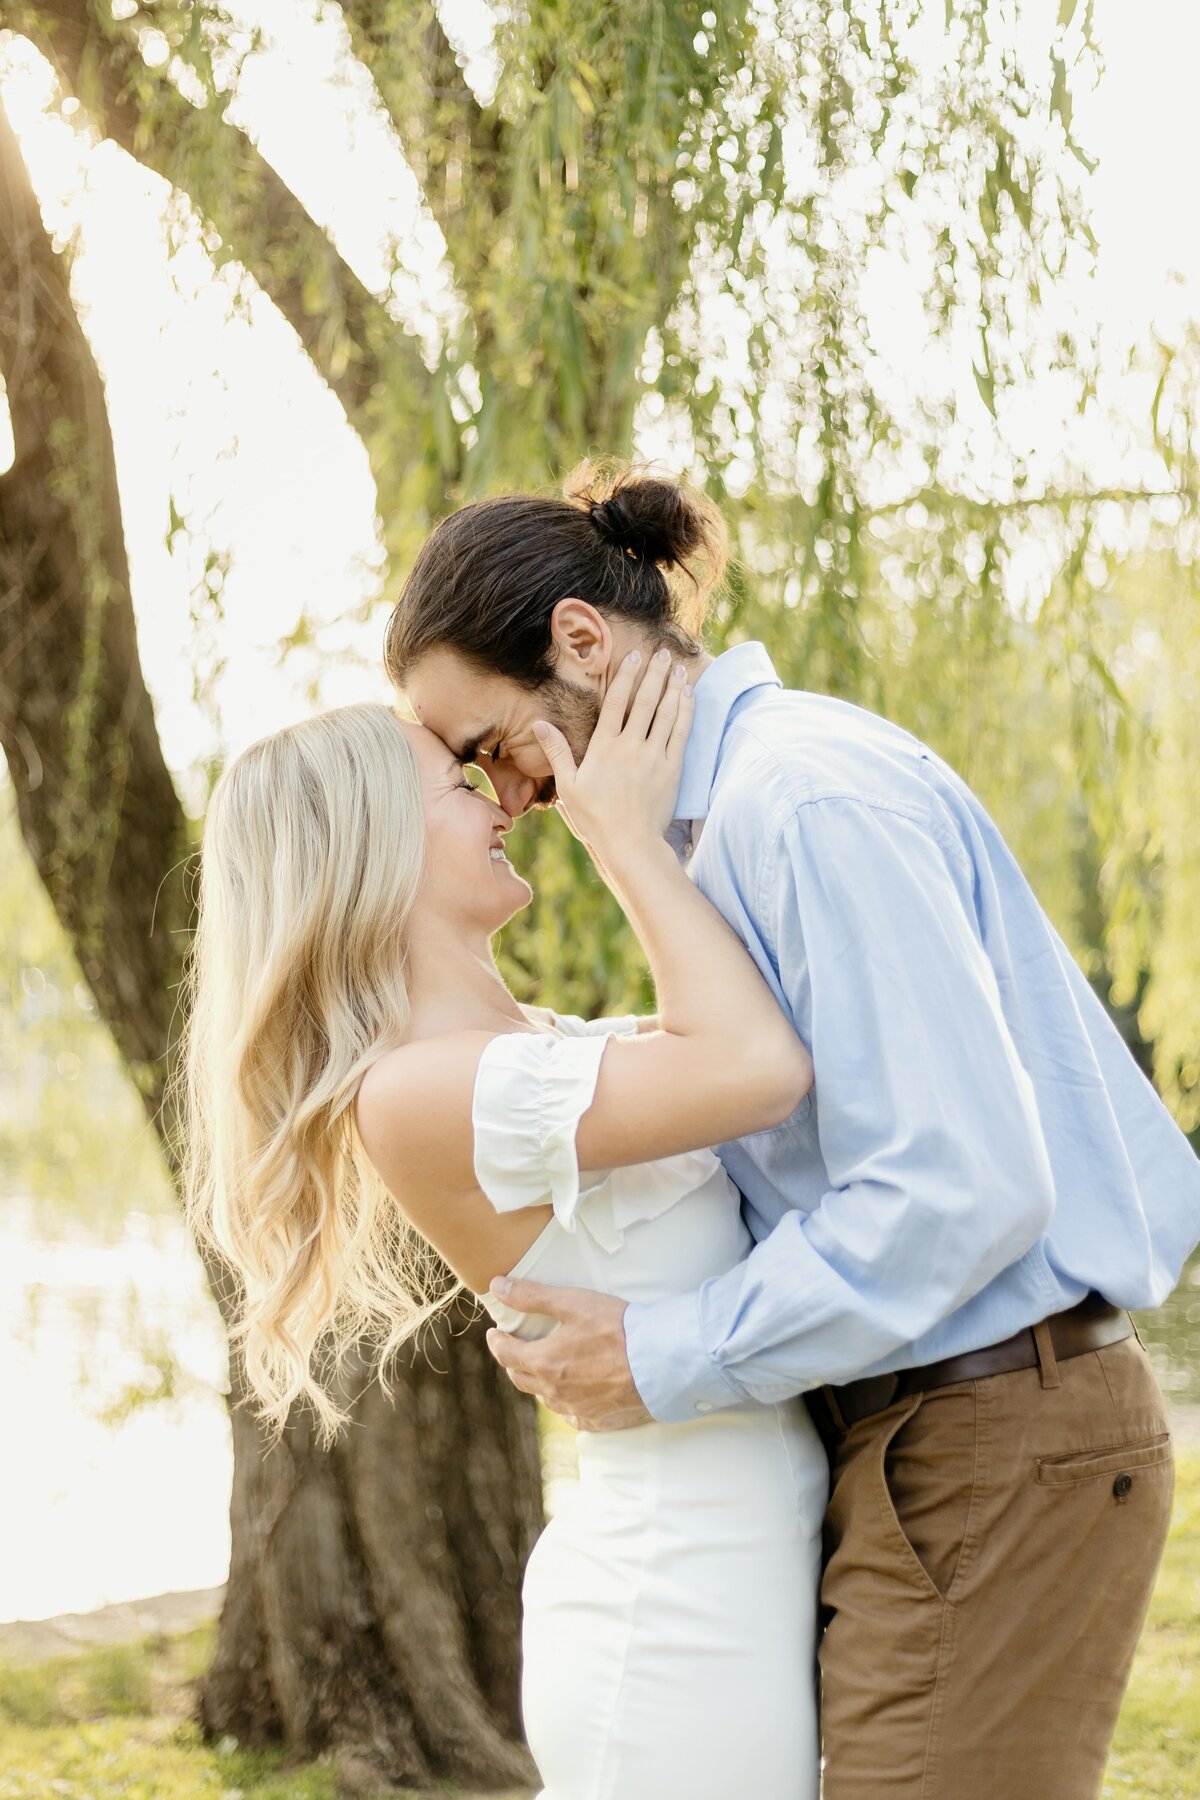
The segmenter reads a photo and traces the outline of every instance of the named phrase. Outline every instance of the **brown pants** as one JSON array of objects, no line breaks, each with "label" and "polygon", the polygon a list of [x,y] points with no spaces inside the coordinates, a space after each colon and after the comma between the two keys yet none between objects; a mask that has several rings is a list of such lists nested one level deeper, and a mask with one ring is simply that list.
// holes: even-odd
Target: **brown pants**
[{"label": "brown pants", "polygon": [[1100,1790],[1106,1758],[1169,1525],[1174,1475],[1165,1405],[1137,1337],[1057,1363],[1041,1333],[1042,1365],[907,1397],[829,1442],[832,1472],[822,1589],[821,1694],[825,1800],[1093,1800]]}]

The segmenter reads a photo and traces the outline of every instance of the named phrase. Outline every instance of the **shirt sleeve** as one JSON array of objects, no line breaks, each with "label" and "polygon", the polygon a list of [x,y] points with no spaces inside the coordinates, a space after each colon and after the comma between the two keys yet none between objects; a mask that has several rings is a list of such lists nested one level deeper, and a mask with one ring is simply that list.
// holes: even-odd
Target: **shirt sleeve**
[{"label": "shirt sleeve", "polygon": [[636,1035],[639,1025],[639,1016],[634,1014],[588,1019],[575,1015],[559,1013],[550,1009],[550,1017],[565,1036],[579,1037],[614,1035],[625,1036]]},{"label": "shirt sleeve", "polygon": [[977,932],[966,858],[936,838],[929,823],[883,804],[831,797],[793,808],[772,855],[759,856],[755,870],[733,845],[726,873],[742,894],[737,924],[813,1055],[819,1143],[830,1185],[813,1211],[790,1210],[745,1261],[690,1294],[628,1307],[624,1324],[633,1378],[651,1414],[667,1422],[749,1399],[770,1403],[825,1383],[848,1380],[931,1330],[1023,1254],[1043,1233],[1053,1208],[1053,1181],[1032,1087],[1005,1019],[997,982]]}]

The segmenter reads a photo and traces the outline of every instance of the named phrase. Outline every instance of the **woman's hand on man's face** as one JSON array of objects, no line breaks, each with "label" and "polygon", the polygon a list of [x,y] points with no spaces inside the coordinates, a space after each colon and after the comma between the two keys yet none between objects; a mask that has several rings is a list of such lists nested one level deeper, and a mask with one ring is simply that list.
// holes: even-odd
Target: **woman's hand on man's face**
[{"label": "woman's hand on man's face", "polygon": [[672,818],[695,701],[683,667],[664,650],[653,655],[647,664],[638,650],[625,657],[608,689],[590,743],[578,766],[564,734],[547,721],[533,725],[554,772],[559,808],[575,835],[589,847],[601,868],[611,867],[615,854],[643,842],[661,841]]}]

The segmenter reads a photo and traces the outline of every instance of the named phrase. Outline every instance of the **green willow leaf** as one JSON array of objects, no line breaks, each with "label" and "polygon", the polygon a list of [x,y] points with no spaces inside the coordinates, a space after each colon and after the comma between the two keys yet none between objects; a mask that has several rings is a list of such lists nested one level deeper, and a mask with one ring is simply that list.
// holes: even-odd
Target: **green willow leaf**
[{"label": "green willow leaf", "polygon": [[989,370],[981,370],[978,366],[973,364],[972,371],[977,389],[984,404],[992,417],[996,418],[995,384],[994,379]]}]

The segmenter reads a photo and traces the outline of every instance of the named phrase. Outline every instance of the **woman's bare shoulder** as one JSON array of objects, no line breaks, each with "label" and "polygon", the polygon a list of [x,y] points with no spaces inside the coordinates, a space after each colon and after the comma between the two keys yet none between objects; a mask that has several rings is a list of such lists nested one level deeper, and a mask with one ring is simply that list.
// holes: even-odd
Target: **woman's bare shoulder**
[{"label": "woman's bare shoulder", "polygon": [[530,1232],[544,1226],[550,1209],[530,1208],[519,1217],[501,1219],[480,1189],[476,1175],[473,1100],[480,1059],[487,1045],[506,1033],[476,1028],[395,1045],[378,1058],[360,1082],[355,1104],[358,1133],[365,1152],[411,1226],[429,1241],[473,1292],[484,1292],[492,1275],[511,1268],[531,1242]]},{"label": "woman's bare shoulder", "polygon": [[[440,1182],[470,1169],[471,1103],[480,1057],[495,1033],[487,1030],[465,1030],[401,1043],[384,1051],[363,1075],[354,1098],[355,1122],[363,1145],[387,1182],[435,1178]],[[455,1155],[460,1143],[466,1156]]]}]

